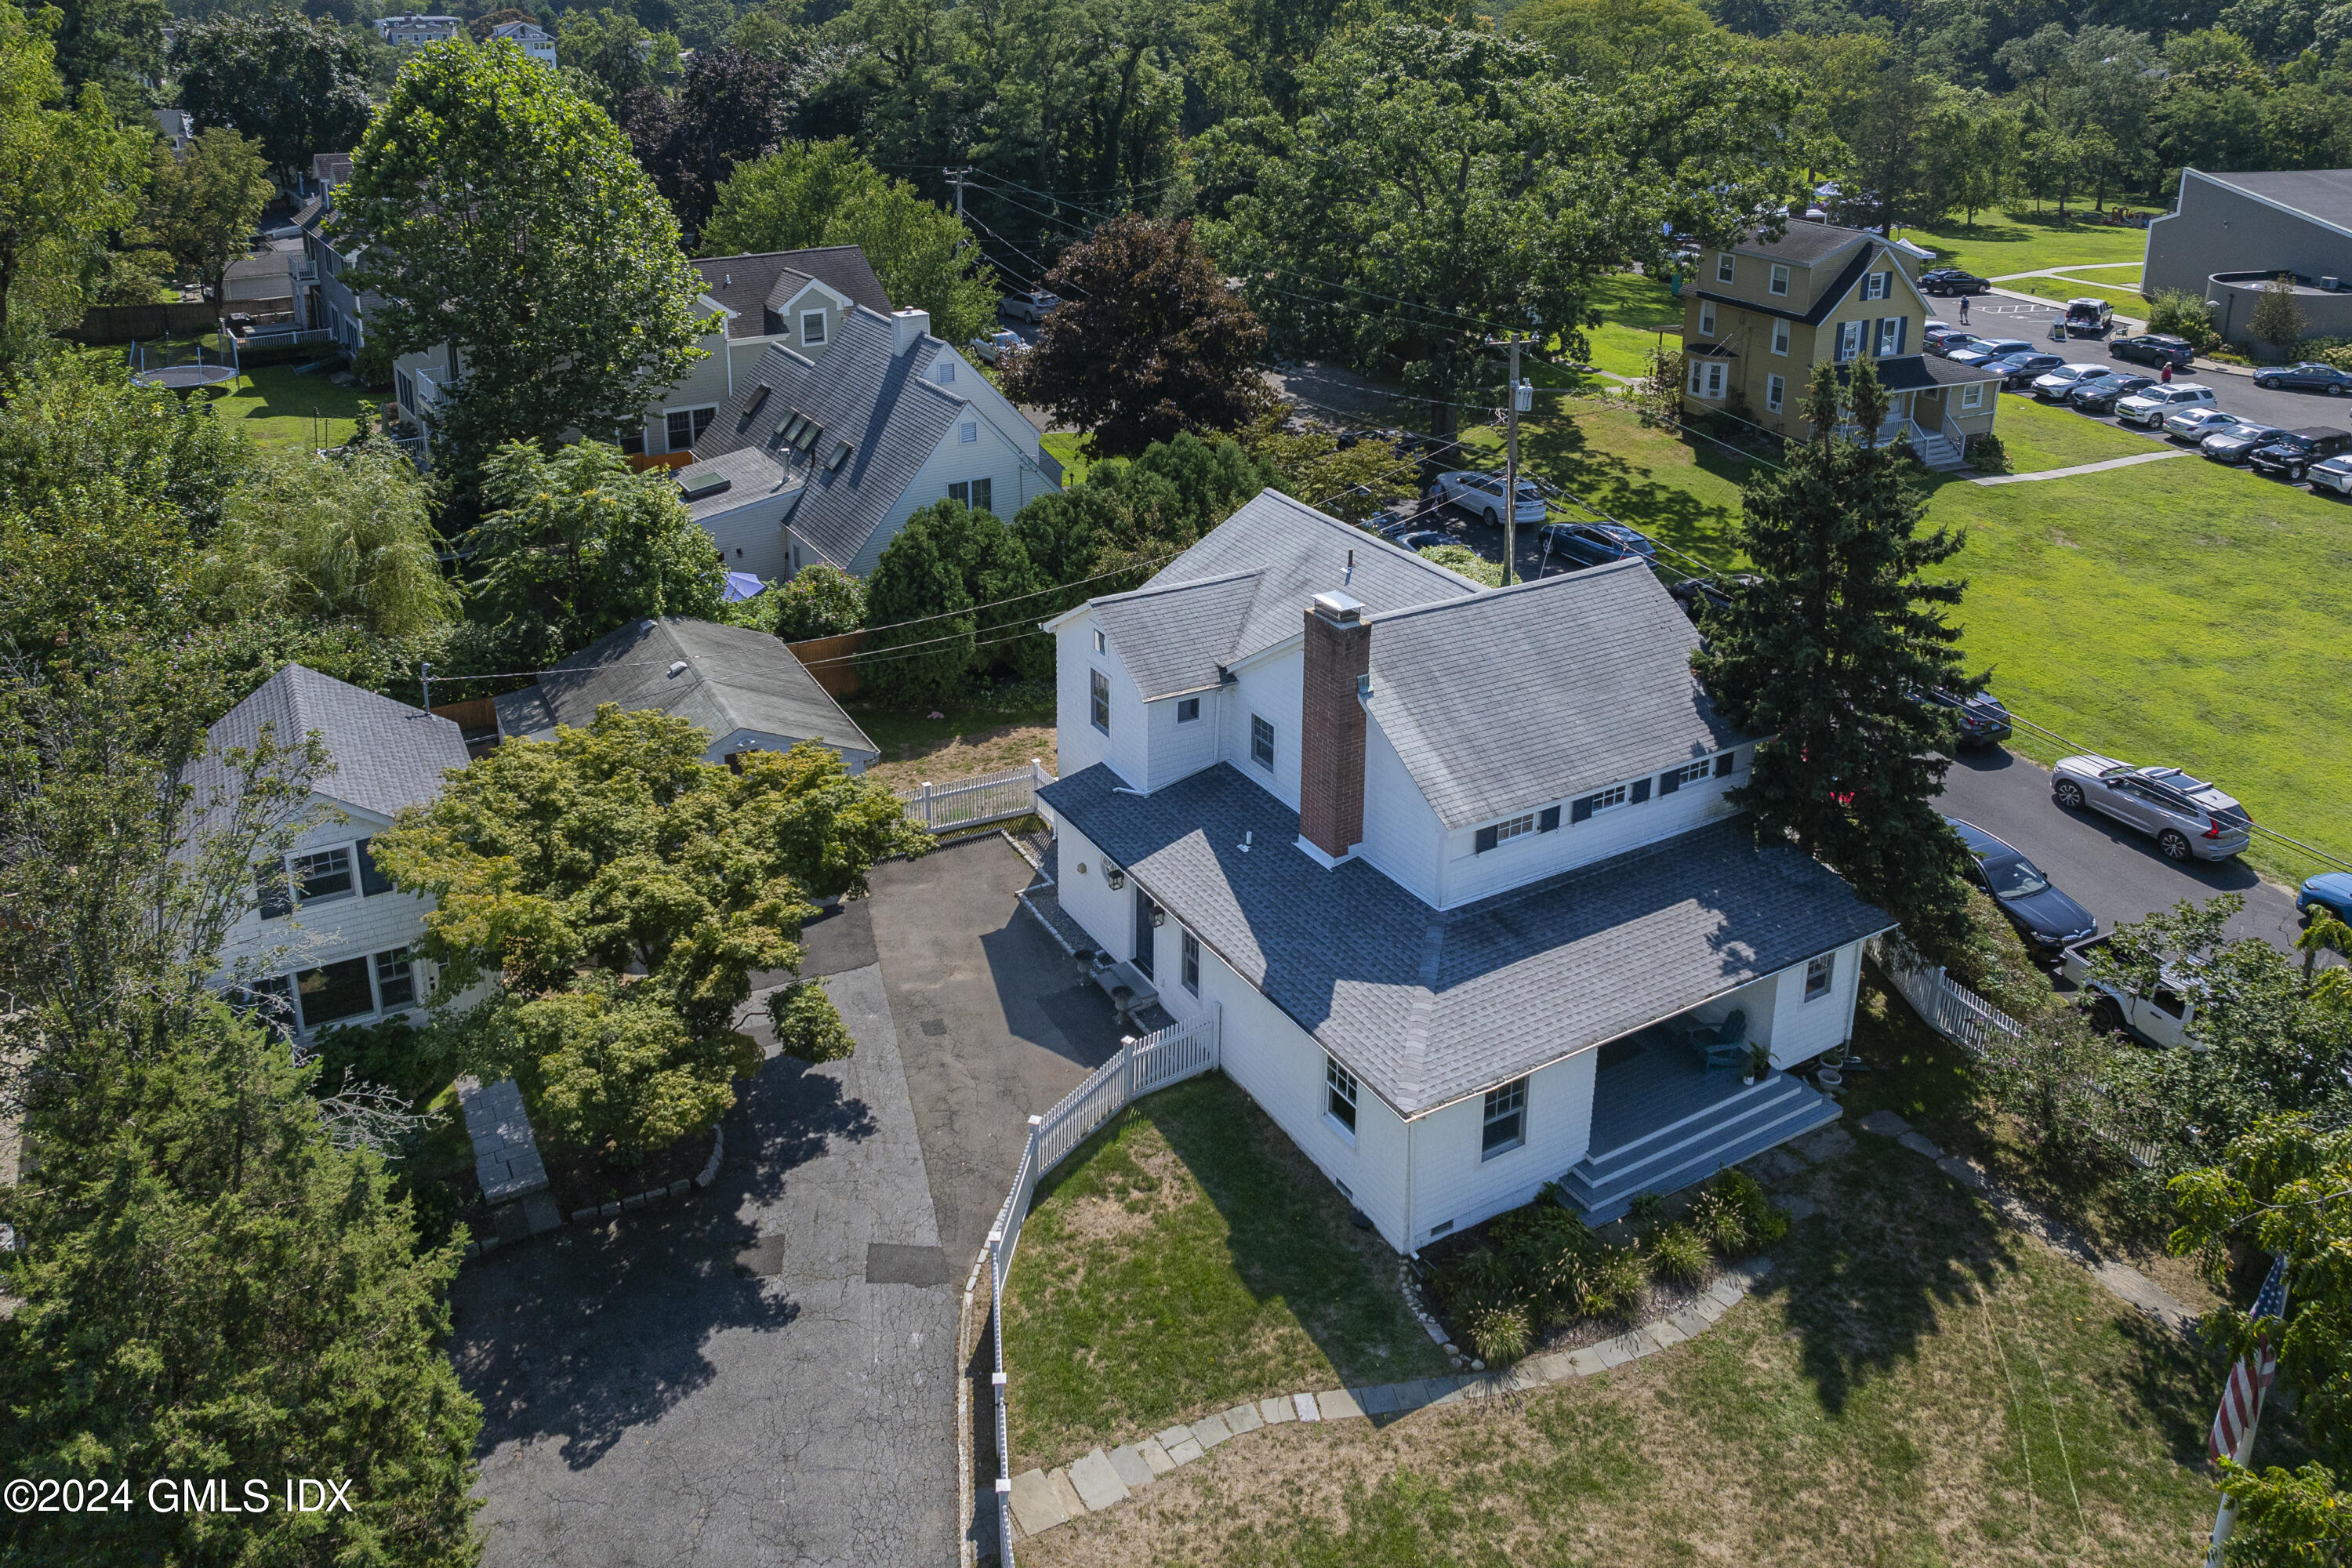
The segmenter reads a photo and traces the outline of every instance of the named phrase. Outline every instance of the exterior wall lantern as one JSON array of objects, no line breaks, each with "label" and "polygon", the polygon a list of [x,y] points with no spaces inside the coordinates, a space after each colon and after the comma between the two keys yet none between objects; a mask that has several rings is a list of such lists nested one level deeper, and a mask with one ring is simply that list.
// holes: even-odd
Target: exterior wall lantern
[{"label": "exterior wall lantern", "polygon": [[1166,912],[1164,909],[1155,906],[1150,911],[1150,925],[1156,929],[1164,926],[1166,922]]},{"label": "exterior wall lantern", "polygon": [[1122,870],[1107,863],[1104,874],[1108,885],[1114,892],[1123,888],[1126,880],[1125,874]]}]

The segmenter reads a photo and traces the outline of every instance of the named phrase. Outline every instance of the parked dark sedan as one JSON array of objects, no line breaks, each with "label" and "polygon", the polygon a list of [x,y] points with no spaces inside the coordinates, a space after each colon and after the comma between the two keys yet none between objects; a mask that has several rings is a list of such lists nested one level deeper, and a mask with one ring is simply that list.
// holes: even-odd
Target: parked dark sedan
[{"label": "parked dark sedan", "polygon": [[2071,405],[2082,413],[2095,415],[2112,415],[2118,400],[2156,384],[2156,378],[2132,374],[2117,374],[2082,384],[2070,395]]},{"label": "parked dark sedan", "polygon": [[1942,353],[1978,340],[1967,328],[1932,321],[1922,331],[1922,346],[1929,353]]},{"label": "parked dark sedan", "polygon": [[2097,921],[2087,910],[2055,887],[2026,857],[2004,841],[1962,819],[1947,817],[1971,854],[1971,879],[1983,889],[2014,924],[2029,948],[2047,955],[2096,934]]},{"label": "parked dark sedan", "polygon": [[2189,369],[2194,356],[2193,347],[2185,340],[2169,334],[2140,334],[2112,341],[2109,345],[2110,356],[2116,359],[2158,366],[2170,363],[2176,369]]},{"label": "parked dark sedan", "polygon": [[1928,270],[1920,276],[1920,286],[1923,292],[1931,295],[1974,295],[1988,292],[1991,286],[1989,280],[1956,268],[1944,268]]},{"label": "parked dark sedan", "polygon": [[1969,697],[1942,689],[1934,689],[1921,694],[1927,701],[1956,710],[1958,726],[1958,743],[1963,746],[1997,744],[2010,737],[2014,730],[2011,711],[1988,691]]},{"label": "parked dark sedan", "polygon": [[2061,368],[2066,363],[2061,355],[2043,353],[2027,353],[2015,354],[1993,363],[1989,368],[2003,373],[2005,388],[2013,391],[2021,390],[2046,373]]},{"label": "parked dark sedan", "polygon": [[1538,533],[1548,550],[1581,564],[1595,565],[1628,559],[1654,561],[1654,546],[1644,535],[1631,528],[1609,523],[1557,523],[1543,526]]},{"label": "parked dark sedan", "polygon": [[2292,365],[2258,368],[2255,374],[2256,384],[2263,388],[2324,392],[2331,395],[2341,396],[2352,392],[2352,375],[2327,363],[2317,362],[2303,362]]},{"label": "parked dark sedan", "polygon": [[2352,450],[2352,431],[2321,426],[2284,432],[2248,452],[2247,461],[2255,470],[2295,483],[2303,481],[2312,466],[2322,459]]}]

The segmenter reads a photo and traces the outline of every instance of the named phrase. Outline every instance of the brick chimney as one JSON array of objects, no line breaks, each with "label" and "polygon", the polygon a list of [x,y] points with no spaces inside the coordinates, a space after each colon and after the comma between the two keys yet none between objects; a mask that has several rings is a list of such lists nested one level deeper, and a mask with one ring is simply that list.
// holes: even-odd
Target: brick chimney
[{"label": "brick chimney", "polygon": [[1302,847],[1311,847],[1328,863],[1346,857],[1362,837],[1367,719],[1359,700],[1360,686],[1370,668],[1370,632],[1361,604],[1342,592],[1318,595],[1305,615],[1301,738],[1300,832]]}]

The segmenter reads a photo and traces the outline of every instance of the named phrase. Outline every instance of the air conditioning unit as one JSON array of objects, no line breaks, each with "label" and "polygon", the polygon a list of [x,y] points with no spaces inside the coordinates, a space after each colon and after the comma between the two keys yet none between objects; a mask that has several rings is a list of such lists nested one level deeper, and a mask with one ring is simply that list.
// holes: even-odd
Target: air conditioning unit
[{"label": "air conditioning unit", "polygon": [[2318,285],[2321,289],[2331,291],[2337,291],[2343,289],[2343,282],[2338,277],[2324,276],[2318,279]]}]

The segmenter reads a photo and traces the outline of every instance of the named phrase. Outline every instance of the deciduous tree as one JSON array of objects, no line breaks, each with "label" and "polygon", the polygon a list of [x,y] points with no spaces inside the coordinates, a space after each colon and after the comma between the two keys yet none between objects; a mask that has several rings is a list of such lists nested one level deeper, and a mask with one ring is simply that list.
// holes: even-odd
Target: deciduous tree
[{"label": "deciduous tree", "polygon": [[172,62],[183,105],[202,127],[222,127],[257,140],[281,180],[307,169],[313,154],[353,148],[366,129],[371,110],[362,52],[351,32],[292,10],[274,9],[261,16],[224,13],[182,26],[173,44]]},{"label": "deciduous tree", "polygon": [[627,132],[637,154],[686,228],[698,231],[709,219],[718,189],[738,163],[761,158],[775,151],[799,98],[800,59],[722,49],[698,54],[675,96],[656,87],[639,88],[622,100],[616,116]]},{"label": "deciduous tree", "polygon": [[[1913,941],[1933,952],[1965,940],[1964,848],[1935,806],[1954,743],[1951,713],[1921,695],[1937,688],[1969,690],[1982,685],[1963,670],[1947,609],[1959,603],[1963,584],[1923,576],[1961,549],[1963,538],[1942,528],[1922,533],[1924,506],[1903,451],[1875,440],[1889,401],[1865,359],[1843,390],[1832,366],[1818,365],[1802,409],[1811,437],[1790,450],[1786,472],[1763,474],[1746,485],[1738,539],[1759,580],[1733,587],[1731,606],[1705,619],[1709,639],[1693,667],[1730,721],[1759,737],[1749,782],[1731,795],[1767,837],[1786,836],[1843,874],[1860,894],[1896,916]],[[1864,433],[1859,444],[1839,433],[1852,427]]]},{"label": "deciduous tree", "polygon": [[677,79],[680,46],[675,35],[648,31],[635,16],[607,8],[592,11],[583,7],[566,12],[558,33],[558,58],[566,70],[578,73],[592,100],[608,112],[615,111],[623,100],[642,89],[662,87]]},{"label": "deciduous tree", "polygon": [[429,520],[427,489],[404,454],[383,443],[340,461],[323,461],[308,453],[264,456],[230,500],[226,524],[204,552],[204,591],[237,615],[288,613],[306,619],[351,621],[379,637],[398,638],[455,620],[459,600],[438,562],[439,539]]},{"label": "deciduous tree", "polygon": [[2307,329],[2307,320],[2294,296],[2293,279],[2284,274],[2263,284],[2247,328],[2255,339],[2281,349],[2299,341]]},{"label": "deciduous tree", "polygon": [[1009,661],[1034,670],[1051,660],[1049,645],[1042,654],[1025,645],[1045,640],[1022,635],[1039,619],[1038,600],[980,608],[1043,587],[1019,539],[992,513],[947,500],[915,514],[884,551],[867,588],[867,615],[872,626],[859,666],[862,683],[886,700],[910,706],[950,703],[962,694],[971,677]]},{"label": "deciduous tree", "polygon": [[146,214],[146,225],[184,277],[200,284],[225,310],[225,272],[233,262],[247,254],[259,216],[275,192],[260,142],[218,127],[204,130],[177,157],[159,143],[154,153]]},{"label": "deciduous tree", "polygon": [[1046,317],[1034,346],[1010,358],[1003,381],[1009,396],[1047,407],[1060,420],[1089,431],[1096,451],[1108,456],[1131,456],[1181,431],[1217,432],[1242,426],[1263,412],[1272,398],[1257,374],[1267,333],[1245,302],[1227,289],[1220,271],[1195,239],[1191,219],[1155,220],[1129,213],[1102,225],[1088,239],[1070,247],[1044,281],[1064,302]]},{"label": "deciduous tree", "polygon": [[460,42],[430,46],[410,61],[354,156],[352,180],[338,193],[339,221],[362,260],[349,277],[383,300],[368,314],[368,340],[394,354],[446,345],[457,372],[443,410],[429,416],[438,456],[468,480],[499,443],[522,439],[551,449],[569,431],[600,434],[640,423],[646,405],[698,356],[700,279],[679,251],[677,220],[606,116],[508,40],[482,48]]}]

